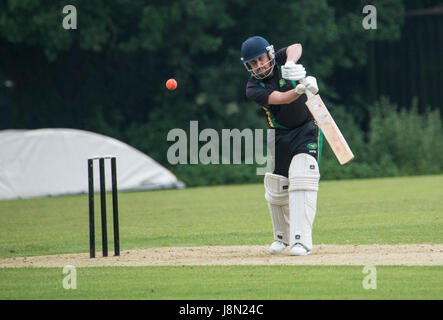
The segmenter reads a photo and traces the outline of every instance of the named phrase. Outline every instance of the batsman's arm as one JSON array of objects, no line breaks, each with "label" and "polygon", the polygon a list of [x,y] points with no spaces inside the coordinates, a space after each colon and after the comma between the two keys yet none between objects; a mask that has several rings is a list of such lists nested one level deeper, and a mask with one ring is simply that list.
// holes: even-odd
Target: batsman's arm
[{"label": "batsman's arm", "polygon": [[301,58],[302,52],[302,45],[298,43],[291,45],[286,49],[286,55],[287,57],[286,62],[290,61],[294,61],[296,63]]},{"label": "batsman's arm", "polygon": [[[299,98],[300,94],[296,93],[295,90],[290,90],[286,92],[274,91],[269,95],[268,102],[269,105],[276,105],[287,104],[291,103]],[[302,45],[298,43],[291,45],[287,47],[286,52],[286,62],[291,61],[297,62],[300,58],[302,54]]]},{"label": "batsman's arm", "polygon": [[287,104],[291,103],[296,100],[302,95],[298,94],[297,94],[295,90],[291,90],[284,92],[274,91],[269,95],[268,100],[268,104],[271,105],[276,105]]}]

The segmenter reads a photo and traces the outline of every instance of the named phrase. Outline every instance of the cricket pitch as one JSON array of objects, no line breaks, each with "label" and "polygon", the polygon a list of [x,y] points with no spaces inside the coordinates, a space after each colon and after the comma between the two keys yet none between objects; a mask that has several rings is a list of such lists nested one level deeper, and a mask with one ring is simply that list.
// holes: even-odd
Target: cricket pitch
[{"label": "cricket pitch", "polygon": [[162,247],[142,249],[127,250],[121,251],[121,256],[102,257],[98,251],[95,259],[89,259],[89,253],[68,254],[7,258],[0,259],[0,267],[63,267],[67,265],[72,265],[77,267],[128,266],[149,266],[234,265],[392,265],[415,266],[428,266],[443,265],[443,244],[410,244],[388,245],[341,245],[321,244],[315,245],[310,255],[298,257],[290,256],[288,247],[281,255],[269,255],[267,246],[211,246],[189,247]]}]

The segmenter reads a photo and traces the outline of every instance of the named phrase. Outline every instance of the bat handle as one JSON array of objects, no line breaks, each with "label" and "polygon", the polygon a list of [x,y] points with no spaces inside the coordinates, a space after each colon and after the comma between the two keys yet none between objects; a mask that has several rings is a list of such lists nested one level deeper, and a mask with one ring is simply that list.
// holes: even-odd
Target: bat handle
[{"label": "bat handle", "polygon": [[[312,91],[307,90],[306,89],[305,93],[308,99],[309,99],[315,95],[311,92]],[[304,84],[306,78],[304,78],[300,80],[299,81],[300,84]],[[297,84],[296,81],[292,80],[292,83],[294,87],[295,88]]]},{"label": "bat handle", "polygon": [[[307,88],[305,91],[305,95],[307,96],[308,100],[315,95],[309,90]],[[304,85],[306,86],[305,81],[306,78],[304,78],[299,81],[299,82]]]},{"label": "bat handle", "polygon": [[310,90],[306,89],[305,92],[306,95],[308,99],[309,99],[314,96],[315,96]]},{"label": "bat handle", "polygon": [[[306,90],[305,93],[308,99],[309,99],[315,95],[309,90]],[[305,79],[307,78],[302,78],[304,79],[299,80],[299,83],[305,85]],[[294,88],[296,87],[296,83],[294,80],[293,83]]]}]

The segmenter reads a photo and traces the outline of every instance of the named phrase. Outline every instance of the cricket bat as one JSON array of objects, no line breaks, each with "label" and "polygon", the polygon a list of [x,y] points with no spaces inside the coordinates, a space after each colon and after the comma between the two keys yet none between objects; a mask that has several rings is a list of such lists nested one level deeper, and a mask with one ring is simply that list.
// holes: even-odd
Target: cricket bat
[{"label": "cricket bat", "polygon": [[[349,146],[328,110],[321,98],[318,94],[314,94],[308,90],[306,90],[307,101],[305,103],[312,115],[316,121],[318,126],[322,131],[325,137],[338,160],[341,165],[343,165],[355,158]],[[297,84],[293,81],[294,86]]]}]

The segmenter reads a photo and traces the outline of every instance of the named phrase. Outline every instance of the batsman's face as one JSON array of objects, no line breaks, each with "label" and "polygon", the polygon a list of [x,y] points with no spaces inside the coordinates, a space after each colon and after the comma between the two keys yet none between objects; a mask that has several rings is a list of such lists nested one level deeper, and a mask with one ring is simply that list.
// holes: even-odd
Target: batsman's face
[{"label": "batsman's face", "polygon": [[273,66],[269,57],[267,53],[265,53],[258,58],[249,62],[250,67],[254,73],[258,76],[263,76],[267,74],[268,75],[270,74],[270,70]]}]

